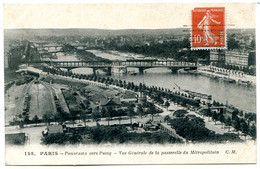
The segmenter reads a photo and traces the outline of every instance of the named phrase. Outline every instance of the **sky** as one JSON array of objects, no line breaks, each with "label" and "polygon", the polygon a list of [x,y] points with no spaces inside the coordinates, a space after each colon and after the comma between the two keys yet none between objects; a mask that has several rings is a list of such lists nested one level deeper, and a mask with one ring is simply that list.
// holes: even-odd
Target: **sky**
[{"label": "sky", "polygon": [[111,29],[156,29],[181,28],[191,24],[191,10],[196,7],[225,7],[226,11],[226,22],[227,28],[255,28],[255,3],[214,3],[209,4],[203,3],[171,3],[157,4],[153,3],[147,4],[119,4],[4,4],[4,29],[31,28],[88,28]]}]

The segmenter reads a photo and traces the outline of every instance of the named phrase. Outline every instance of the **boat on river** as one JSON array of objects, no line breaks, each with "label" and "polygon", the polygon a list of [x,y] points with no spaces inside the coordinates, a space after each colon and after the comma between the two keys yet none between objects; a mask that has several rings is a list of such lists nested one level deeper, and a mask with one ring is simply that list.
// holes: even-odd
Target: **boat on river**
[{"label": "boat on river", "polygon": [[232,83],[236,83],[236,81],[235,80],[230,78],[224,77],[222,80],[225,82]]},{"label": "boat on river", "polygon": [[190,70],[189,73],[195,75],[201,75],[201,73],[196,70]]},{"label": "boat on river", "polygon": [[201,93],[192,91],[185,89],[181,89],[180,86],[179,86],[175,83],[174,83],[180,91],[182,91],[190,95],[191,96],[201,99],[208,100],[212,100],[212,95]]},{"label": "boat on river", "polygon": [[188,90],[185,89],[184,92],[186,92],[190,95],[195,97],[207,100],[212,100],[212,95],[205,94],[203,93],[195,92]]},{"label": "boat on river", "polygon": [[131,75],[136,75],[138,74],[134,71],[129,71],[128,74]]},{"label": "boat on river", "polygon": [[249,86],[253,85],[252,84],[252,82],[239,79],[237,82],[238,85]]}]

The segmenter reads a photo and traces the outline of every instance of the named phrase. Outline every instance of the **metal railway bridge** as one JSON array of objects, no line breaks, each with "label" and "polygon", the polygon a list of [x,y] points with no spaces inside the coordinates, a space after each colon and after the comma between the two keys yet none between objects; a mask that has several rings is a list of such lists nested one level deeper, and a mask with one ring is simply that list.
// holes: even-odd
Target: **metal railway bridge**
[{"label": "metal railway bridge", "polygon": [[81,68],[83,67],[88,68],[92,68],[94,72],[98,69],[107,69],[108,73],[111,73],[111,68],[116,67],[126,67],[126,68],[130,67],[134,68],[138,68],[140,73],[143,73],[145,69],[154,68],[168,68],[172,70],[174,72],[178,70],[183,68],[189,70],[196,70],[197,68],[197,63],[187,62],[182,62],[165,60],[161,61],[155,59],[153,60],[147,60],[143,59],[141,60],[136,60],[116,61],[41,61],[41,63],[45,63],[51,66],[58,68],[65,68],[69,70],[77,68]]}]

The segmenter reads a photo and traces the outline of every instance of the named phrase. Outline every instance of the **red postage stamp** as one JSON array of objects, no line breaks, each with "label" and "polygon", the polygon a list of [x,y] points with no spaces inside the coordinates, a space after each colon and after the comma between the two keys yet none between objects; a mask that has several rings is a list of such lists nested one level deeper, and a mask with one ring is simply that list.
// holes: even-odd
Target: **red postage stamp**
[{"label": "red postage stamp", "polygon": [[194,8],[192,11],[192,26],[191,37],[192,35],[191,42],[191,49],[222,49],[226,48],[226,42],[225,21],[225,8],[223,7],[208,7],[204,8]]}]

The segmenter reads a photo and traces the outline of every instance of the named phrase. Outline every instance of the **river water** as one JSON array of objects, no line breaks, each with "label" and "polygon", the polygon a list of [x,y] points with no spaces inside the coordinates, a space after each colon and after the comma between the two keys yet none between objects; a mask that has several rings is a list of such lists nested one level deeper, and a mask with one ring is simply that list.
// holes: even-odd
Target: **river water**
[{"label": "river water", "polygon": [[[170,89],[176,88],[176,84],[182,88],[180,89],[185,89],[193,91],[212,95],[213,99],[222,103],[227,103],[232,105],[242,110],[253,112],[256,112],[256,87],[248,87],[230,83],[224,82],[220,80],[215,80],[204,76],[180,73],[172,73],[169,69],[163,68],[153,68],[145,70],[145,74],[130,75],[128,74],[112,74],[111,77],[118,79],[134,82],[135,84],[144,83],[149,86],[157,86]],[[88,68],[78,68],[71,71],[76,73],[91,74],[93,73],[92,69]],[[67,60],[72,60],[77,59],[73,56],[61,56],[57,59],[62,60],[63,57]],[[102,53],[99,55],[97,51],[92,53],[94,53],[102,57],[106,57],[106,54]],[[102,70],[97,70],[101,76],[105,76]],[[119,53],[115,57],[126,57],[123,54]],[[128,71],[133,71],[138,72],[138,70],[133,68],[129,68]],[[107,56],[111,56],[110,52]]]}]

